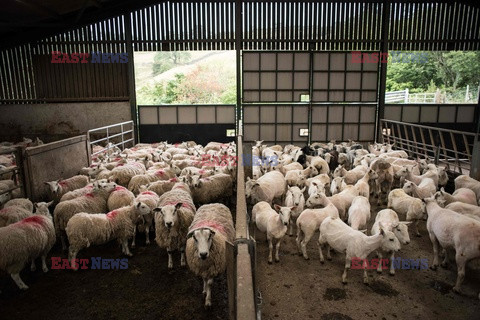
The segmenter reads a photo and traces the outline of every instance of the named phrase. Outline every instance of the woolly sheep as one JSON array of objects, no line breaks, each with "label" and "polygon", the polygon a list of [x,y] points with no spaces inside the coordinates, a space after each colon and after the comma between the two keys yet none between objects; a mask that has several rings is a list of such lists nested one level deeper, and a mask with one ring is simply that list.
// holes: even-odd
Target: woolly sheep
[{"label": "woolly sheep", "polygon": [[280,199],[283,197],[286,190],[286,182],[283,175],[277,171],[271,171],[256,180],[250,179],[248,176],[246,183],[246,194],[247,198],[250,198],[252,204],[254,204],[261,201],[265,201],[271,204],[274,199]]},{"label": "woolly sheep", "polygon": [[117,240],[122,246],[122,251],[125,255],[132,256],[128,246],[128,239],[133,236],[134,223],[138,218],[150,213],[151,209],[144,203],[139,202],[131,205],[114,210],[106,214],[85,213],[85,212],[75,214],[68,222],[65,230],[70,244],[69,251],[69,258],[70,264],[74,270],[78,270],[78,266],[75,261],[77,255],[79,251],[92,245],[98,245],[106,243],[112,240]]},{"label": "woolly sheep", "polygon": [[222,204],[216,203],[201,206],[198,210],[193,221],[189,228],[187,237],[186,248],[186,256],[189,269],[196,275],[202,277],[204,283],[203,292],[205,295],[205,307],[211,307],[211,286],[215,277],[225,272],[226,266],[226,242],[234,243],[235,237],[235,233],[232,216],[229,209]]},{"label": "woolly sheep", "polygon": [[353,228],[351,229],[357,230],[365,228],[370,218],[371,214],[369,199],[363,196],[358,196],[353,199],[351,206],[348,211],[348,224]]},{"label": "woolly sheep", "polygon": [[32,202],[28,199],[24,198],[18,198],[10,200],[4,204],[4,208],[11,207],[9,206],[14,206],[21,207],[31,212],[33,212],[34,206]]},{"label": "woolly sheep", "polygon": [[418,229],[418,224],[421,219],[426,219],[426,210],[425,203],[420,199],[410,196],[402,189],[394,189],[389,193],[388,198],[388,208],[392,208],[395,212],[401,214],[405,214],[407,221],[415,221],[416,236],[420,236]]},{"label": "woolly sheep", "polygon": [[297,234],[296,241],[299,253],[303,255],[304,259],[309,260],[306,247],[308,243],[315,233],[319,228],[324,219],[329,216],[335,217],[339,217],[338,210],[330,201],[324,208],[320,209],[306,209],[301,213],[296,222],[297,226]]},{"label": "woolly sheep", "polygon": [[143,174],[136,175],[131,178],[128,184],[128,190],[132,191],[134,194],[138,195],[139,191],[139,187],[142,185],[146,185],[153,182],[161,180],[168,180],[175,177],[175,172],[171,169],[161,169],[154,172]]},{"label": "woolly sheep", "polygon": [[135,198],[134,194],[130,191],[124,187],[120,186],[116,186],[115,188],[110,194],[107,201],[107,205],[108,211],[112,211],[119,208],[126,206],[128,206],[132,204]]},{"label": "woolly sheep", "polygon": [[[428,216],[427,224],[427,228],[433,248],[434,259],[430,269],[437,270],[439,259],[438,255],[439,245],[445,250],[454,249],[456,253],[457,279],[453,291],[459,293],[461,292],[461,285],[465,276],[465,266],[471,260],[480,257],[480,222],[457,213],[451,210],[441,208],[433,196],[425,199]],[[448,254],[445,254],[445,259],[441,266],[445,266],[448,258]]]},{"label": "woolly sheep", "polygon": [[[371,230],[371,234],[375,235],[380,233],[380,222],[386,230],[393,232],[399,241],[401,245],[409,244],[410,240],[408,229],[408,225],[412,222],[400,222],[398,216],[396,212],[390,209],[383,209],[378,212]],[[383,253],[390,253],[390,269],[389,274],[394,275],[395,271],[393,263],[395,252],[388,252],[388,248],[381,247],[377,252],[377,257],[381,260],[383,256]],[[377,272],[380,273],[382,272],[382,266],[380,263],[377,268]]]},{"label": "woolly sheep", "polygon": [[179,250],[181,255],[181,266],[185,266],[185,246],[188,229],[194,217],[196,210],[190,193],[188,187],[182,183],[177,183],[172,190],[165,193],[160,197],[157,206],[154,210],[154,216],[156,232],[156,241],[159,246],[167,249],[168,257],[168,268],[172,270],[173,266],[172,254],[175,250]]},{"label": "woolly sheep", "polygon": [[285,207],[293,207],[296,209],[292,209],[290,217],[289,230],[289,235],[293,237],[293,225],[296,225],[296,221],[298,217],[304,209],[305,203],[305,196],[304,198],[305,187],[301,189],[295,186],[293,187],[288,187],[285,199]]},{"label": "woolly sheep", "polygon": [[46,264],[46,256],[55,243],[55,232],[51,216],[37,215],[33,215],[13,224],[0,228],[0,269],[5,270],[12,278],[20,289],[25,290],[29,287],[24,283],[20,277],[20,272],[28,261],[34,261],[37,257],[41,257],[42,261],[42,268],[43,272],[48,272],[48,268]]},{"label": "woolly sheep", "polygon": [[159,196],[155,193],[151,191],[142,191],[135,199],[136,204],[137,202],[145,203],[150,209],[150,213],[142,215],[141,219],[135,222],[136,226],[135,225],[134,230],[133,239],[131,245],[133,249],[135,246],[136,231],[144,232],[146,237],[146,245],[150,244],[149,234],[150,228],[153,224],[153,211],[156,207],[159,199]]},{"label": "woolly sheep", "polygon": [[[354,230],[338,218],[327,217],[320,226],[319,249],[321,262],[324,262],[324,259],[321,247],[327,243],[327,259],[331,260],[330,253],[330,247],[339,252],[346,252],[345,268],[342,277],[342,282],[347,284],[347,273],[351,266],[352,258],[364,259],[373,251],[381,247],[386,248],[390,251],[398,251],[400,247],[399,241],[391,231],[386,230],[380,225],[381,230],[379,234],[370,236],[366,235],[360,231]],[[365,267],[363,279],[364,283],[368,285],[368,277],[367,270]]]},{"label": "woolly sheep", "polygon": [[45,182],[45,184],[49,186],[50,193],[52,194],[52,198],[57,201],[60,200],[63,195],[68,192],[85,187],[89,182],[89,177],[82,175],[77,175],[70,178],[62,180],[61,179],[56,181]]},{"label": "woolly sheep", "polygon": [[190,186],[194,203],[201,204],[205,204],[215,202],[223,199],[228,203],[233,192],[233,182],[232,177],[228,174],[219,173],[209,177],[203,178],[198,177],[200,176],[193,176]]},{"label": "woolly sheep", "polygon": [[138,162],[129,163],[121,166],[115,167],[110,173],[109,180],[118,184],[125,187],[128,187],[128,184],[134,176],[144,174],[146,170],[144,165]]},{"label": "woolly sheep", "polygon": [[[6,207],[0,211],[0,228],[19,221],[33,215],[33,207],[31,211],[30,208],[27,209],[21,206],[13,205]],[[45,202],[35,203],[35,214],[40,215],[51,216],[50,212],[48,208],[54,201],[47,203]]]},{"label": "woolly sheep", "polygon": [[107,212],[107,199],[111,192],[115,189],[116,185],[115,183],[107,183],[103,182],[101,183],[95,182],[92,191],[80,197],[74,199],[61,202],[54,208],[54,218],[56,234],[60,236],[63,250],[66,250],[65,236],[64,232],[69,219],[77,213],[83,212],[88,213],[98,213]]},{"label": "woolly sheep", "polygon": [[294,207],[282,207],[275,204],[275,210],[273,210],[268,202],[262,201],[254,205],[252,209],[252,220],[260,231],[266,234],[267,240],[269,244],[268,264],[272,264],[273,244],[274,238],[276,241],[275,262],[279,262],[279,250],[282,239],[286,233],[290,218],[291,212]]}]

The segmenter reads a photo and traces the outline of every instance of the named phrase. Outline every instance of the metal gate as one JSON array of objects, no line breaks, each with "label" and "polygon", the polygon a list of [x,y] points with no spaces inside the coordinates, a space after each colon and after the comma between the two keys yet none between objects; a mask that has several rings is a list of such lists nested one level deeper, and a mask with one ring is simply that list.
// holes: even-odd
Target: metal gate
[{"label": "metal gate", "polygon": [[336,51],[291,51],[287,52],[277,51],[243,51],[243,93],[243,120],[245,141],[262,140],[271,143],[305,143],[311,141],[343,140],[370,141],[374,140],[377,102],[378,63],[354,63],[352,52]]}]

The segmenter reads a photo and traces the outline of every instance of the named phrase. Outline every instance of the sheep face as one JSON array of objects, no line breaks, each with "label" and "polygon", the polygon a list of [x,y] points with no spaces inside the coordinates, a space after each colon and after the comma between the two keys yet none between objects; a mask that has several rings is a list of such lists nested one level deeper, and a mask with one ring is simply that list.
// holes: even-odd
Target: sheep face
[{"label": "sheep face", "polygon": [[195,244],[197,250],[198,258],[205,260],[209,257],[209,253],[212,243],[213,237],[216,233],[212,230],[207,228],[200,228],[202,229],[198,229],[193,232],[192,237],[194,238]]},{"label": "sheep face", "polygon": [[282,225],[288,226],[290,219],[292,209],[293,211],[296,207],[297,206],[289,207],[282,207],[278,205],[275,205],[274,207],[278,214],[279,214],[281,222],[284,224]]},{"label": "sheep face", "polygon": [[346,171],[340,164],[334,171],[334,172],[333,176],[336,177],[343,177],[345,175]]},{"label": "sheep face", "polygon": [[56,196],[58,194],[59,190],[59,183],[57,183],[61,180],[56,180],[58,181],[45,182],[45,184],[49,186],[51,193]]},{"label": "sheep face", "polygon": [[297,187],[301,187],[305,186],[305,185],[307,181],[307,177],[305,177],[302,173],[300,176],[299,174],[298,180],[296,182]]},{"label": "sheep face", "polygon": [[439,166],[438,171],[439,180],[438,182],[440,186],[445,186],[448,182],[448,178],[449,180],[446,170],[446,168],[440,167]]},{"label": "sheep face", "polygon": [[381,228],[382,240],[382,248],[387,251],[390,252],[396,252],[400,250],[400,243],[399,241],[393,232]]},{"label": "sheep face", "polygon": [[332,195],[334,195],[342,191],[343,178],[339,177],[335,177],[337,178],[334,178],[333,182],[332,182],[330,190]]},{"label": "sheep face", "polygon": [[408,231],[408,225],[412,222],[400,222],[392,226],[392,230],[395,235],[401,244],[404,245],[409,244],[410,240],[409,234]]},{"label": "sheep face", "polygon": [[40,214],[48,216],[51,215],[51,214],[48,207],[52,205],[54,201],[50,201],[52,202],[42,202],[34,203],[35,212],[36,214]]},{"label": "sheep face", "polygon": [[378,179],[378,174],[375,170],[371,169],[370,168],[368,172],[369,176],[369,180],[374,180]]},{"label": "sheep face", "polygon": [[300,203],[300,202],[304,201],[304,197],[305,187],[302,189],[297,188],[299,187],[288,187],[289,192],[292,194],[293,202],[294,206],[298,206]]},{"label": "sheep face", "polygon": [[117,186],[118,185],[114,182],[108,182],[100,181],[96,181],[93,185],[94,189],[101,189],[106,191],[109,192],[113,191]]},{"label": "sheep face", "polygon": [[134,203],[136,209],[138,214],[137,216],[140,217],[146,215],[148,215],[151,211],[150,207],[144,203],[142,202],[137,202],[139,203]]},{"label": "sheep face", "polygon": [[314,194],[313,194],[308,198],[306,203],[306,207],[311,208],[320,207],[324,207],[326,198],[325,194],[321,193],[316,193]]},{"label": "sheep face", "polygon": [[412,181],[406,180],[406,182],[403,187],[403,190],[409,195],[411,195],[412,194],[415,187],[414,183]]},{"label": "sheep face", "polygon": [[408,167],[402,167],[401,169],[396,172],[394,173],[396,174],[394,174],[396,178],[406,177],[406,176],[408,172]]},{"label": "sheep face", "polygon": [[251,197],[252,191],[255,184],[256,186],[256,179],[250,179],[248,176],[246,183],[245,182],[246,192],[246,196],[247,198]]},{"label": "sheep face", "polygon": [[168,229],[170,229],[176,225],[178,221],[178,216],[177,211],[182,205],[182,203],[178,203],[174,206],[175,205],[167,205],[161,208],[155,208],[154,211],[159,213],[162,215],[165,227]]},{"label": "sheep face", "polygon": [[11,197],[9,193],[3,193],[5,194],[1,194],[0,197],[0,204],[2,205],[8,201],[9,201]]}]

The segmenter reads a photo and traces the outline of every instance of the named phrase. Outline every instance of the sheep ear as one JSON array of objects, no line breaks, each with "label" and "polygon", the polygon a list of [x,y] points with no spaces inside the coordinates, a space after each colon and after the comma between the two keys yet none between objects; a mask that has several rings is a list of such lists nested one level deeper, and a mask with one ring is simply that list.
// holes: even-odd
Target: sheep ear
[{"label": "sheep ear", "polygon": [[154,208],[153,211],[156,212],[162,212],[162,208],[156,207],[158,208]]},{"label": "sheep ear", "polygon": [[136,206],[138,208],[140,208],[141,204],[141,202],[138,202]]},{"label": "sheep ear", "polygon": [[440,190],[440,191],[442,194],[445,193],[444,187],[443,186]]},{"label": "sheep ear", "polygon": [[368,229],[364,229],[362,230],[358,230],[361,232],[365,234],[366,234],[367,230]]},{"label": "sheep ear", "polygon": [[211,229],[209,229],[210,233],[209,239],[210,239],[215,235],[215,231],[214,231]]},{"label": "sheep ear", "polygon": [[47,203],[47,207],[51,206],[54,202],[54,200],[51,201]]},{"label": "sheep ear", "polygon": [[291,211],[294,211],[297,207],[298,206],[294,206],[290,207]]},{"label": "sheep ear", "polygon": [[407,225],[407,226],[413,222],[411,221],[401,221],[400,224]]},{"label": "sheep ear", "polygon": [[301,188],[301,192],[304,193],[306,189],[306,188],[305,186],[302,190]]},{"label": "sheep ear", "polygon": [[277,203],[276,205],[275,203],[274,208],[277,212],[278,211],[281,209],[281,205],[280,207]]},{"label": "sheep ear", "polygon": [[183,203],[180,202],[175,205],[176,210],[178,210],[181,206],[182,208]]},{"label": "sheep ear", "polygon": [[38,203],[36,202],[33,203],[34,207],[34,208],[38,208]]}]

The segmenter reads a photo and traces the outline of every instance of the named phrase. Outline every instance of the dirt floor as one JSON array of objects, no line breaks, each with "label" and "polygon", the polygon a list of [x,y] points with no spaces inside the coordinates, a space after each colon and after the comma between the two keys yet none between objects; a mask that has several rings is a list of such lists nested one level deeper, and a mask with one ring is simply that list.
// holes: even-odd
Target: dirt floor
[{"label": "dirt floor", "polygon": [[[128,259],[128,270],[80,270],[76,272],[69,270],[51,270],[45,275],[41,270],[40,260],[37,264],[37,271],[31,273],[28,266],[21,274],[22,278],[31,289],[21,292],[10,277],[4,272],[0,273],[0,320],[44,319],[148,319],[196,320],[201,319],[228,319],[228,304],[226,276],[215,279],[212,289],[212,310],[205,310],[202,292],[203,282],[185,267],[180,267],[180,257],[177,253],[174,258],[174,271],[167,270],[167,252],[159,248],[154,241],[146,248],[144,234],[137,236],[137,248],[132,250],[134,256]],[[102,246],[93,247],[79,253],[79,258],[101,257],[106,258],[123,258],[120,247],[114,242]],[[66,258],[66,254],[62,254],[60,246],[55,246],[49,256],[60,256]]]},{"label": "dirt floor", "polygon": [[[388,270],[378,275],[375,270],[369,270],[370,286],[363,285],[363,270],[350,270],[348,276],[348,284],[342,285],[341,278],[345,261],[345,255],[340,253],[332,254],[332,260],[321,264],[317,247],[318,233],[312,239],[308,245],[308,254],[311,260],[305,260],[297,254],[295,237],[284,236],[280,249],[280,263],[267,264],[268,246],[265,235],[256,230],[255,235],[257,242],[257,282],[263,301],[261,308],[262,319],[443,319],[480,319],[480,303],[478,296],[480,285],[480,269],[472,270],[467,268],[467,274],[462,288],[464,292],[461,296],[451,291],[456,279],[456,267],[453,262],[447,270],[439,267],[437,271],[427,270],[397,270],[395,276],[389,276]],[[421,237],[416,237],[413,231],[413,227],[409,227],[411,241],[409,245],[404,246],[397,256],[412,259],[428,258],[429,266],[433,258],[432,246],[427,233],[425,222],[420,222]],[[368,230],[375,219],[373,214]],[[369,257],[376,257],[373,253]]]}]

